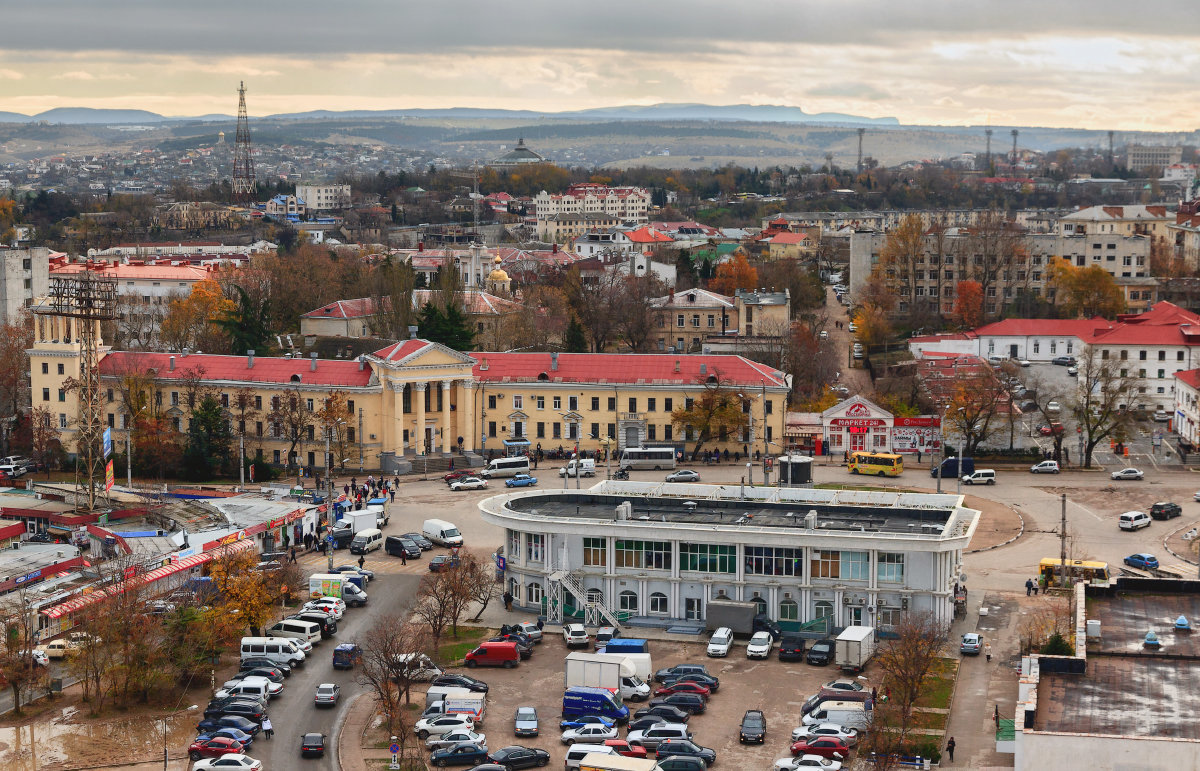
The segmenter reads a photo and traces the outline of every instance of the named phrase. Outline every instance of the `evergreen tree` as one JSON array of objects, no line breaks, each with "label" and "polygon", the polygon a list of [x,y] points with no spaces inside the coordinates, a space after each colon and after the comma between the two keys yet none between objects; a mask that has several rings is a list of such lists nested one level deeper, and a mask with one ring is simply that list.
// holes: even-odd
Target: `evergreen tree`
[{"label": "evergreen tree", "polygon": [[204,481],[229,468],[232,438],[231,429],[216,398],[206,394],[192,412],[184,452],[183,473],[186,478],[193,481]]},{"label": "evergreen tree", "polygon": [[573,314],[564,334],[564,348],[566,352],[575,353],[584,353],[588,351],[588,342],[586,332],[581,324]]},{"label": "evergreen tree", "polygon": [[264,351],[269,334],[269,300],[264,299],[257,305],[240,285],[233,284],[238,296],[236,308],[214,322],[229,336],[232,353],[243,356],[248,350]]},{"label": "evergreen tree", "polygon": [[419,333],[425,339],[441,344],[458,351],[469,351],[473,346],[474,331],[469,319],[455,304],[444,310],[428,302],[422,309],[420,316]]}]

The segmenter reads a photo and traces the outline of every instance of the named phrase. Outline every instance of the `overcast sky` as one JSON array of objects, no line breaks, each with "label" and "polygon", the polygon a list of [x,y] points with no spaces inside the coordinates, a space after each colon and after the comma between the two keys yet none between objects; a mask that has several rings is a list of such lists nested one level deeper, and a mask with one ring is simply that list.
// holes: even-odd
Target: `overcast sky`
[{"label": "overcast sky", "polygon": [[665,102],[784,104],[815,112],[845,112],[915,124],[1005,124],[1151,130],[1192,130],[1200,126],[1200,102],[1195,95],[1200,62],[1200,8],[1182,0],[1038,0],[890,0],[642,0],[501,2],[497,0],[296,0],[274,3],[221,0],[0,0],[5,33],[0,40],[0,109],[30,114],[62,106],[141,108],[169,115],[236,112],[236,83],[246,81],[251,115],[319,109],[392,109],[460,106],[554,111],[614,105]]}]

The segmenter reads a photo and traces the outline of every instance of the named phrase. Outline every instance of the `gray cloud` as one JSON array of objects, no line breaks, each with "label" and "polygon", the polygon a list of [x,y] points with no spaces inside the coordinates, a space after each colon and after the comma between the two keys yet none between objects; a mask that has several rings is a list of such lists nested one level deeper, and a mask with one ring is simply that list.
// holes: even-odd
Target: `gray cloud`
[{"label": "gray cloud", "polygon": [[805,93],[810,96],[823,97],[844,97],[870,101],[880,101],[891,98],[891,94],[871,84],[860,82],[837,82],[809,89]]}]

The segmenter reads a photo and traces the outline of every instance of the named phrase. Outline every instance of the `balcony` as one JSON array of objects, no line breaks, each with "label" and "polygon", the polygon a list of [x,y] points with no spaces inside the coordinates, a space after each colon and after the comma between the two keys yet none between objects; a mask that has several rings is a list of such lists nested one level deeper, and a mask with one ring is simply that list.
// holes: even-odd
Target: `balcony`
[{"label": "balcony", "polygon": [[619,414],[619,420],[625,422],[644,422],[646,418],[646,413],[642,412],[623,412]]}]

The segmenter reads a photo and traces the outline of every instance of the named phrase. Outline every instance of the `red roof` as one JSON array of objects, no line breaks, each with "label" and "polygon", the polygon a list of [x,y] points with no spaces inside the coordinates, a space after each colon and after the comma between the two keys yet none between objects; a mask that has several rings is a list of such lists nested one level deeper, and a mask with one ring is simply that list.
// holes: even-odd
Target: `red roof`
[{"label": "red roof", "polygon": [[75,263],[52,265],[50,271],[51,276],[73,274],[91,271],[103,277],[134,280],[202,281],[212,276],[207,268],[190,265],[137,265],[118,263],[111,263],[93,264]]},{"label": "red roof", "polygon": [[810,240],[808,235],[803,233],[781,232],[766,240],[771,244],[780,244],[784,245],[795,244],[801,244]]},{"label": "red roof", "polygon": [[1111,328],[1112,323],[1099,317],[1090,319],[1076,320],[1048,319],[1007,319],[982,326],[973,331],[978,336],[1012,336],[1016,337],[1033,336],[1073,336],[1085,340],[1100,329]]},{"label": "red roof", "polygon": [[670,243],[674,241],[665,234],[648,227],[643,227],[627,232],[626,235],[632,243]]},{"label": "red roof", "polygon": [[1193,370],[1180,371],[1175,373],[1175,377],[1187,385],[1195,389],[1200,389],[1200,369],[1191,369]]},{"label": "red roof", "polygon": [[301,315],[302,318],[334,318],[341,319],[360,318],[373,315],[374,311],[374,304],[372,298],[361,298],[348,300],[340,300]]},{"label": "red roof", "polygon": [[[101,360],[100,369],[102,375],[117,376],[130,371],[155,370],[155,376],[160,380],[184,379],[203,370],[203,380],[281,384],[298,383],[309,385],[364,387],[370,384],[372,369],[353,360],[317,360],[317,371],[311,371],[311,359],[262,357],[255,357],[252,369],[248,364],[248,357],[223,355],[195,354],[184,356],[177,354],[142,352],[111,352]],[[174,358],[174,369],[170,368]]]},{"label": "red roof", "polygon": [[553,368],[552,356],[548,353],[500,353],[478,352],[470,354],[477,362],[473,370],[475,378],[482,382],[536,382],[543,373],[549,382],[591,383],[664,384],[692,385],[703,384],[711,376],[716,375],[733,385],[756,386],[787,387],[784,374],[772,368],[735,355],[606,354],[584,353],[559,353],[557,359],[557,369]]},{"label": "red roof", "polygon": [[379,358],[390,361],[397,361],[402,360],[415,353],[431,345],[429,341],[417,339],[410,339],[386,347],[372,353],[372,355]]}]

